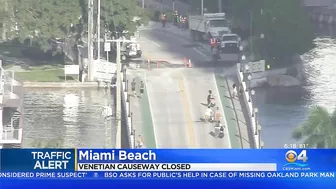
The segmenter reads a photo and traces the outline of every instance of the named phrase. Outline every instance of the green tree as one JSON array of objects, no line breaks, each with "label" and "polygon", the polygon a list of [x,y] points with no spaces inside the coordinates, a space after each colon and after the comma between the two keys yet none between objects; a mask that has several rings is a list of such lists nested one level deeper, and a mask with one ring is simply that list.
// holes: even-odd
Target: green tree
[{"label": "green tree", "polygon": [[63,39],[69,36],[72,32],[74,28],[80,21],[81,15],[81,11],[79,1],[69,0],[12,0],[12,5],[16,11],[14,13],[14,20],[16,21],[11,24],[17,29],[12,30],[12,36],[17,38],[22,41],[27,40],[25,39],[30,38],[39,45],[40,45],[43,50],[47,50],[51,48],[50,40],[59,38]]},{"label": "green tree", "polygon": [[[116,31],[117,32],[129,31],[131,33],[135,31],[140,24],[147,23],[149,19],[145,10],[139,7],[136,0],[102,0],[101,5],[101,26],[106,28],[112,32]],[[138,17],[142,19],[137,21],[136,21]]]},{"label": "green tree", "polygon": [[314,106],[311,110],[308,118],[302,125],[295,129],[293,133],[292,132],[292,137],[297,140],[304,140],[304,143],[309,145],[309,147],[324,148],[336,148],[336,109],[330,114],[326,108],[319,106]]},{"label": "green tree", "polygon": [[[10,12],[9,14],[3,14],[7,12],[1,6],[0,10],[0,18],[9,22],[8,27],[7,33],[9,38],[17,38],[22,42],[27,39],[30,39],[44,50],[46,51],[51,49],[52,45],[51,41],[55,39],[66,39],[75,38],[76,40],[81,39],[87,30],[88,4],[87,0],[11,0],[8,4]],[[121,32],[125,30],[129,31],[130,33],[136,30],[137,25],[148,22],[148,18],[146,15],[144,10],[138,6],[136,0],[101,0],[101,31],[103,35],[106,29],[110,31],[116,31]],[[96,18],[97,11],[97,1],[94,1],[95,3],[94,14]],[[142,18],[135,23],[134,21],[135,17]],[[12,15],[11,19],[6,15]],[[0,0],[3,1],[9,2],[9,0]]]},{"label": "green tree", "polygon": [[[254,36],[254,45],[252,51],[256,54],[261,54],[267,59],[276,59],[276,63],[283,65],[290,64],[292,56],[296,54],[302,54],[310,50],[313,46],[313,41],[314,37],[312,24],[310,23],[308,15],[303,8],[300,0],[275,0],[271,1],[267,0],[235,0],[230,2],[230,9],[229,13],[239,25],[250,25],[252,19],[252,32]],[[264,33],[264,37],[262,40],[259,36]]]},{"label": "green tree", "polygon": [[12,16],[11,13],[13,9],[13,2],[9,0],[0,0],[0,4],[3,6],[0,6],[0,24],[2,32],[2,40],[6,40],[6,34],[7,32],[10,28],[10,21]]}]

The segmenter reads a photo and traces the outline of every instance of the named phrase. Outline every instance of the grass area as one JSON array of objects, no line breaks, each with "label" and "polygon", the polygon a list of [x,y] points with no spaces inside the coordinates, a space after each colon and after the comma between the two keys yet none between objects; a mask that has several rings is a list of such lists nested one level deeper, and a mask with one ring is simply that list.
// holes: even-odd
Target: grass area
[{"label": "grass area", "polygon": [[[54,65],[45,65],[33,66],[26,68],[22,68],[22,71],[15,71],[15,79],[22,81],[29,81],[34,82],[32,81],[39,82],[61,82],[65,81],[64,72],[64,65],[56,64],[52,64]],[[8,70],[12,70],[10,69],[15,65],[6,65],[5,67],[4,65],[4,69]],[[73,80],[77,77],[74,78],[70,76],[67,76],[67,80]]]},{"label": "grass area", "polygon": [[[25,70],[23,71],[21,72],[41,71],[52,70],[56,70],[63,69],[64,67],[64,65],[60,64],[53,64],[49,65],[44,65],[28,66],[21,66],[22,70]],[[9,64],[9,65],[5,65],[2,67],[6,70],[10,70],[17,65]]]},{"label": "grass area", "polygon": [[[63,69],[59,69],[57,70],[36,70],[25,72],[15,72],[15,79],[22,81],[29,81],[34,82],[32,81],[39,82],[62,82],[65,80],[64,75],[64,71]],[[72,80],[74,80],[68,77],[67,78],[67,79]]]},{"label": "grass area", "polygon": [[[41,82],[61,82],[65,81],[64,70],[64,56],[52,56],[51,53],[46,53],[42,52],[39,48],[25,45],[24,44],[20,45],[8,43],[0,43],[0,54],[7,58],[5,58],[3,64],[3,68],[6,70],[13,70],[15,73],[15,79],[22,81]],[[72,77],[67,75],[67,81],[73,81],[78,78],[76,76]]]}]

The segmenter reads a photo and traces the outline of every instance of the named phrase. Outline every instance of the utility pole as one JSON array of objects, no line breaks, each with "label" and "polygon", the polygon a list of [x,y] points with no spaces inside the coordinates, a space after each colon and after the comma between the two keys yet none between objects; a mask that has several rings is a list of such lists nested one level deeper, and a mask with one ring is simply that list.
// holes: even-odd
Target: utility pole
[{"label": "utility pole", "polygon": [[221,13],[223,12],[222,7],[222,0],[218,0],[218,9],[219,7],[218,12]]},{"label": "utility pole", "polygon": [[117,103],[116,101],[117,108],[116,106],[117,113],[116,111],[117,119],[117,129],[118,133],[116,139],[117,137],[117,148],[121,147],[121,112],[121,90],[121,62],[120,58],[121,50],[121,41],[117,41],[117,46],[116,44],[117,51],[116,58],[117,68],[117,72],[116,91],[116,97]]},{"label": "utility pole", "polygon": [[89,0],[88,5],[88,45],[88,63],[87,68],[88,80],[91,81],[92,81],[94,76],[93,63],[93,0]]},{"label": "utility pole", "polygon": [[205,14],[204,13],[204,2],[205,1],[201,0],[201,15]]},{"label": "utility pole", "polygon": [[121,91],[122,93],[121,86],[121,58],[120,60],[121,54],[121,43],[124,42],[132,42],[129,40],[123,40],[117,39],[119,40],[105,40],[106,43],[116,43],[116,53],[117,51],[116,58],[117,69],[116,74],[116,98],[116,111],[117,129],[116,144],[116,148],[121,148],[121,120],[122,116],[121,105]]},{"label": "utility pole", "polygon": [[175,8],[175,0],[172,1],[173,11],[177,10]]},{"label": "utility pole", "polygon": [[250,58],[252,57],[253,51],[253,13],[251,9],[250,14],[250,51],[251,55],[250,53]]},{"label": "utility pole", "polygon": [[100,16],[101,4],[101,0],[98,0],[98,8],[97,23],[97,39],[98,39],[97,43],[98,47],[97,50],[98,48],[97,52],[98,50],[97,55],[97,59],[100,60]]},{"label": "utility pole", "polygon": [[142,0],[142,7],[144,10],[145,6],[145,0]]}]

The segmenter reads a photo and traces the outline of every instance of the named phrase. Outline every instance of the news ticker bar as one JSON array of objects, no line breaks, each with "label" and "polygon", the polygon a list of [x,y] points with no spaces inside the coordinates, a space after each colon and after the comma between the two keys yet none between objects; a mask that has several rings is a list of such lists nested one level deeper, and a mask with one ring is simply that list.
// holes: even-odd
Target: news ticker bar
[{"label": "news ticker bar", "polygon": [[117,164],[103,163],[78,163],[76,169],[78,171],[277,171],[277,164],[273,163],[121,163]]},{"label": "news ticker bar", "polygon": [[[336,150],[322,150],[300,149],[290,150],[284,149],[280,150],[246,150],[232,149],[228,150],[216,149],[191,149],[187,150],[181,149],[87,149],[16,149],[11,150],[3,149],[0,152],[0,160],[1,171],[58,171],[97,170],[106,171],[125,170],[125,168],[115,168],[117,164],[165,164],[149,170],[174,170],[170,164],[191,164],[184,170],[201,171],[209,171],[200,165],[202,164],[211,170],[217,171],[300,171],[336,171],[336,161],[330,161],[330,159],[335,157]],[[143,165],[133,165],[141,168],[131,168],[134,169],[143,170]]]},{"label": "news ticker bar", "polygon": [[278,180],[285,179],[299,180],[308,179],[333,179],[334,181],[336,172],[286,172],[264,171],[255,171],[251,172],[247,171],[242,172],[238,171],[178,171],[180,172],[174,171],[170,172],[162,171],[118,171],[116,172],[0,172],[0,180],[3,179],[104,179],[111,180],[120,179],[124,180],[141,179],[219,179],[223,180],[224,179],[245,180],[272,179]]}]

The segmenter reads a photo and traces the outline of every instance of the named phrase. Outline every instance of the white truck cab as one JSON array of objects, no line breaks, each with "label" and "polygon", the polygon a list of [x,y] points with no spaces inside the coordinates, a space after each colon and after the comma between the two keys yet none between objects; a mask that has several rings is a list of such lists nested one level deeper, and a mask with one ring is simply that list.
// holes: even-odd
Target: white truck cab
[{"label": "white truck cab", "polygon": [[221,41],[221,48],[231,47],[234,48],[238,48],[239,50],[241,38],[238,35],[234,34],[224,34],[223,36],[222,34]]},{"label": "white truck cab", "polygon": [[220,57],[222,61],[227,62],[237,62],[239,61],[240,49],[241,49],[240,46],[241,45],[240,41],[241,41],[240,37],[236,34],[225,34],[221,36],[220,53]]},{"label": "white truck cab", "polygon": [[228,34],[232,32],[229,28],[229,23],[228,19],[225,18],[225,13],[207,13],[203,15],[193,15],[189,16],[189,26],[190,32],[193,38],[197,41],[198,41],[203,38],[204,40],[208,40],[212,37],[220,37],[224,34]]}]

